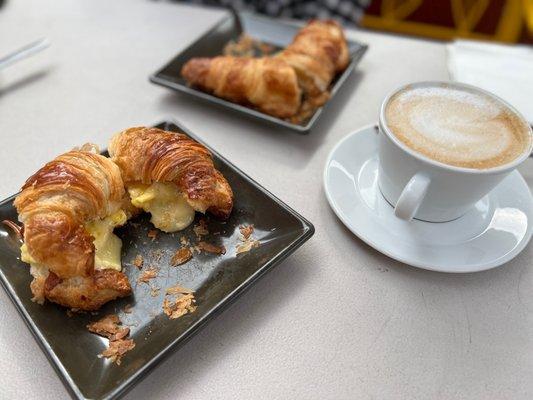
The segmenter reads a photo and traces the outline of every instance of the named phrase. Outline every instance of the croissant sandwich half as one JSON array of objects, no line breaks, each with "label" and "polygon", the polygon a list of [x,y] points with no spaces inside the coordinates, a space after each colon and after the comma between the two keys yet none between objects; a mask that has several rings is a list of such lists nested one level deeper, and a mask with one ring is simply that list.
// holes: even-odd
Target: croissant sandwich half
[{"label": "croissant sandwich half", "polygon": [[117,134],[112,138],[109,147],[110,156],[119,168],[125,185],[134,206],[150,213],[152,223],[158,228],[166,232],[175,232],[185,228],[194,220],[195,212],[209,212],[218,217],[225,219],[229,217],[233,206],[233,193],[227,181],[215,167],[210,153],[204,146],[183,134],[166,131],[154,128],[137,127],[128,129]]},{"label": "croissant sandwich half", "polygon": [[35,301],[42,303],[46,299],[64,306],[84,310],[95,310],[108,301],[129,295],[132,291],[128,279],[121,271],[120,253],[122,241],[112,233],[114,227],[125,223],[128,217],[122,208],[125,192],[119,169],[112,161],[98,154],[94,146],[85,146],[78,150],[74,150],[59,156],[47,164],[28,179],[14,203],[24,228],[24,243],[21,248],[21,260],[30,264],[33,278],[31,288]]},{"label": "croissant sandwich half", "polygon": [[266,113],[282,118],[294,115],[298,110],[301,104],[301,91],[298,85],[297,75],[292,67],[281,59],[225,56],[211,58],[193,58],[185,64],[181,72],[183,76],[189,83],[218,96],[240,104],[251,105]]}]

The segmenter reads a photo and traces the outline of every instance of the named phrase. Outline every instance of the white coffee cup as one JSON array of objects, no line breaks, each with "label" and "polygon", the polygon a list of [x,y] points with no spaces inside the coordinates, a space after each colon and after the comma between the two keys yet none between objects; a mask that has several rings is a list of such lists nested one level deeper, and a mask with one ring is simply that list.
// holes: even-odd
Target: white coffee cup
[{"label": "white coffee cup", "polygon": [[[523,119],[518,111],[498,97],[485,91],[466,84],[437,82],[422,82],[404,86],[387,96],[382,104],[379,121],[379,187],[384,197],[395,209],[395,216],[405,220],[418,219],[431,222],[444,222],[456,219],[465,214],[472,206],[486,195],[529,156],[532,150],[532,141],[519,157],[506,164],[488,169],[477,169],[454,166],[433,160],[410,148],[395,136],[388,127],[385,115],[386,108],[392,96],[403,90],[441,85],[446,87],[469,90],[482,93],[504,104],[519,117]],[[530,135],[533,135],[531,128],[524,120]]]}]

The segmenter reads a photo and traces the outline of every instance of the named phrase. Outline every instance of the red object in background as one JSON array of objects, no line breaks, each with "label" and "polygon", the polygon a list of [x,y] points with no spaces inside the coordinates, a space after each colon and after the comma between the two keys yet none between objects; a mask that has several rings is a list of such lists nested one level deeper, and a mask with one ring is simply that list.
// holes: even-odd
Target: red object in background
[{"label": "red object in background", "polygon": [[532,35],[528,30],[526,19],[527,15],[527,3],[520,0],[443,0],[439,1],[431,0],[373,0],[366,10],[361,22],[362,26],[369,28],[428,37],[438,39],[449,40],[457,37],[508,42],[533,43]]}]

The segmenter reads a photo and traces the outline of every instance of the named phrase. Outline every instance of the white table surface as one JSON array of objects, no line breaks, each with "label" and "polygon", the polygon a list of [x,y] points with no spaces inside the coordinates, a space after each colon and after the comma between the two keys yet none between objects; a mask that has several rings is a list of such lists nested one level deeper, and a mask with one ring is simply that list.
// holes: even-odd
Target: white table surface
[{"label": "white table surface", "polygon": [[[328,207],[322,188],[322,172],[327,154],[340,139],[357,128],[376,121],[381,99],[393,88],[412,81],[448,78],[443,44],[352,30],[348,36],[368,43],[371,47],[356,71],[310,135],[302,136],[261,124],[150,84],[146,77],[220,19],[222,12],[147,0],[60,0],[48,1],[10,0],[0,11],[0,55],[45,35],[53,44],[45,53],[0,72],[0,198],[17,192],[24,180],[45,162],[76,145],[93,140],[104,147],[111,134],[128,126],[151,124],[171,115],[180,120],[234,163],[314,223],[316,230],[314,237],[128,393],[126,399],[430,399],[533,399],[533,245],[503,268],[469,275],[449,275],[419,270],[391,260],[361,242],[343,226]],[[4,291],[0,290],[0,399],[61,399],[69,396]],[[529,160],[521,169],[531,187],[533,183],[533,163]]]}]

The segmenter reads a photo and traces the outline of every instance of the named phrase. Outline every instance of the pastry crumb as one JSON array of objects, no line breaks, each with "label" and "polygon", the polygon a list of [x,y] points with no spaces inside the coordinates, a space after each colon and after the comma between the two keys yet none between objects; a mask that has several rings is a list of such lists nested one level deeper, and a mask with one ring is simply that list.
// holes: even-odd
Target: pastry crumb
[{"label": "pastry crumb", "polygon": [[131,339],[126,339],[130,332],[129,327],[122,326],[120,319],[116,314],[110,314],[95,322],[88,324],[87,327],[89,331],[109,339],[109,343],[108,348],[98,355],[99,358],[104,357],[109,359],[119,365],[120,365],[122,356],[135,347],[135,342]]},{"label": "pastry crumb", "polygon": [[98,357],[104,357],[110,359],[110,361],[120,365],[122,357],[129,351],[133,349],[135,346],[133,339],[122,339],[120,340],[110,341],[108,348],[101,353]]},{"label": "pastry crumb", "polygon": [[138,254],[135,258],[133,262],[133,265],[139,269],[141,269],[142,266],[144,262],[143,258],[141,254]]},{"label": "pastry crumb", "polygon": [[164,299],[163,304],[163,310],[166,315],[171,319],[175,319],[180,317],[188,313],[193,313],[196,309],[194,295],[191,293],[187,294],[184,294],[172,301],[167,298]]},{"label": "pastry crumb", "polygon": [[160,292],[160,288],[158,287],[152,287],[150,291],[151,298],[152,297],[156,297],[158,296]]},{"label": "pastry crumb", "polygon": [[171,266],[176,266],[181,265],[187,262],[191,259],[193,255],[190,249],[186,247],[181,247],[183,248],[178,249],[172,257],[170,263]]},{"label": "pastry crumb", "polygon": [[188,294],[194,293],[194,291],[190,289],[188,289],[179,285],[175,285],[175,286],[167,288],[166,290],[166,294],[169,295]]},{"label": "pastry crumb", "polygon": [[232,40],[226,44],[223,50],[223,54],[238,57],[257,57],[266,56],[271,54],[276,50],[273,46],[255,39],[248,35],[243,33],[239,37],[237,40]]},{"label": "pastry crumb", "polygon": [[236,249],[236,255],[241,254],[250,251],[251,249],[259,247],[260,243],[259,241],[252,239],[247,239],[247,240],[239,244],[237,244]]},{"label": "pastry crumb", "polygon": [[159,249],[151,251],[151,255],[155,262],[156,260],[156,262],[160,261],[160,260],[163,255],[163,251]]},{"label": "pastry crumb", "polygon": [[260,242],[254,239],[252,235],[254,231],[254,225],[242,225],[238,227],[242,236],[238,238],[241,243],[236,244],[236,255],[240,254],[245,253],[249,251],[254,248],[260,247]]},{"label": "pastry crumb", "polygon": [[[196,302],[193,291],[179,285],[175,285],[175,286],[167,288],[165,294],[165,298],[163,302],[163,312],[171,319],[176,319],[188,313],[191,313],[195,311],[197,307],[195,304]],[[174,302],[167,297],[172,295],[176,296]]]},{"label": "pastry crumb", "polygon": [[183,246],[189,246],[190,244],[190,243],[189,239],[185,236],[181,236],[180,239],[180,244]]},{"label": "pastry crumb", "polygon": [[195,245],[194,246],[190,246],[189,249],[192,254],[193,254],[196,252],[198,254],[202,253],[201,252],[201,250],[199,246]]},{"label": "pastry crumb", "polygon": [[150,268],[143,271],[142,272],[139,277],[138,280],[139,283],[147,283],[152,279],[156,278],[157,276],[158,271],[155,267],[150,267]]},{"label": "pastry crumb", "polygon": [[157,237],[158,235],[158,231],[154,229],[150,229],[147,235],[153,242]]},{"label": "pastry crumb", "polygon": [[200,238],[209,234],[209,231],[207,227],[207,222],[203,219],[201,219],[198,224],[193,227],[193,230],[198,239],[199,238]]},{"label": "pastry crumb", "polygon": [[221,245],[219,246],[209,243],[202,241],[198,243],[198,245],[199,249],[213,254],[223,254],[227,253],[225,247]]},{"label": "pastry crumb", "polygon": [[87,325],[87,329],[91,332],[107,338],[111,341],[119,340],[125,337],[129,334],[129,327],[121,327],[121,322],[119,318],[116,314],[110,314],[95,322],[93,322]]},{"label": "pastry crumb", "polygon": [[240,225],[239,228],[241,234],[244,240],[244,241],[250,238],[254,231],[254,226],[252,225]]}]

